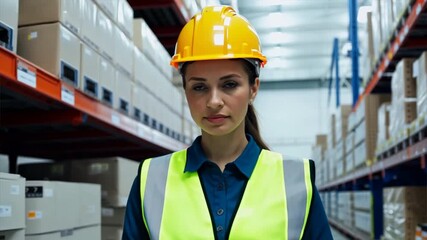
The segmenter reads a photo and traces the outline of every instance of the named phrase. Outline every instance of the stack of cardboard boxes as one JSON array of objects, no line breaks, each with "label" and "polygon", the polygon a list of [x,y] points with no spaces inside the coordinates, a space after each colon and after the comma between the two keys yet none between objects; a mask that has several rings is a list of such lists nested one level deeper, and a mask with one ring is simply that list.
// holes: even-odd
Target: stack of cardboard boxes
[{"label": "stack of cardboard boxes", "polygon": [[[79,233],[79,230],[86,226],[95,226],[99,231],[99,238],[79,238],[83,239],[106,239],[121,239],[124,218],[124,214],[131,186],[136,176],[139,163],[134,161],[118,157],[111,158],[85,159],[48,163],[40,163],[19,165],[19,173],[28,179],[27,184],[33,192],[41,191],[40,187],[45,191],[44,195],[37,194],[33,195],[27,195],[27,204],[29,199],[32,201],[39,200],[27,209],[27,215],[33,218],[27,220],[27,224],[36,222],[39,216],[43,216],[43,210],[36,210],[41,209],[47,204],[63,214],[69,214],[69,221],[78,210],[73,208],[76,203],[79,207],[81,216],[77,228],[74,220],[66,226],[56,227],[52,221],[47,222],[43,222],[44,226],[56,229],[48,231],[51,232],[62,232],[63,236],[66,229],[69,233]],[[34,225],[31,231],[25,234],[35,235],[48,232],[46,229],[40,229],[40,225]],[[57,206],[48,202],[55,196],[61,204]],[[60,206],[66,206],[74,211],[73,213],[68,213],[69,210],[61,212]],[[92,205],[96,199],[98,205]],[[93,185],[99,187],[96,189],[92,189]],[[50,181],[35,181],[44,179]],[[58,217],[56,221],[61,222]],[[59,216],[65,217],[66,216],[55,214]],[[65,200],[63,196],[67,196]]]},{"label": "stack of cardboard boxes", "polygon": [[0,172],[0,239],[11,240],[23,240],[25,236],[25,226],[26,228],[25,219],[25,179],[18,175],[5,173]]}]

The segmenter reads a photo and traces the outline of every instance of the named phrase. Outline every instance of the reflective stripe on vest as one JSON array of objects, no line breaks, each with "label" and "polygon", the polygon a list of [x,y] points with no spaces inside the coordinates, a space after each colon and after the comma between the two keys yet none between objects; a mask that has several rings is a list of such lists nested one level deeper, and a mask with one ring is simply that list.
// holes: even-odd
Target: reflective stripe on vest
[{"label": "reflective stripe on vest", "polygon": [[[312,190],[309,160],[283,160],[282,155],[266,150],[262,150],[254,170],[249,180],[231,228],[229,239],[301,239],[304,231],[311,202]],[[146,160],[141,169],[141,191],[142,215],[151,239],[214,239],[214,232],[208,208],[197,172],[184,172],[186,160],[186,150],[164,156]]]}]

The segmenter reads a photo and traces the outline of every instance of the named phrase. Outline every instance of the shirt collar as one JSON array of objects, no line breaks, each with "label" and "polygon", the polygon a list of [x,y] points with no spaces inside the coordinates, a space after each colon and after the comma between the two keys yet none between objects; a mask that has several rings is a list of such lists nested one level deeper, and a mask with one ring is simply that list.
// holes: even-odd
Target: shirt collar
[{"label": "shirt collar", "polygon": [[[233,162],[237,168],[242,173],[248,178],[250,177],[254,169],[258,159],[261,150],[251,135],[247,134],[246,135],[248,142],[245,148],[241,155]],[[185,168],[183,172],[194,172],[199,170],[205,162],[209,161],[206,156],[201,146],[201,135],[194,140],[192,145],[188,148],[187,153],[187,159]]]}]

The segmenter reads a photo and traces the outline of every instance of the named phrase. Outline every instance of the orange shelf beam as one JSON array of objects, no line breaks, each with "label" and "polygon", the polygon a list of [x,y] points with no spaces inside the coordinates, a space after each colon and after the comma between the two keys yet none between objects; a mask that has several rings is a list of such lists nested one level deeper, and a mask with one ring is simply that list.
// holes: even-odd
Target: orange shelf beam
[{"label": "orange shelf beam", "polygon": [[[133,119],[117,111],[86,95],[79,90],[60,80],[53,75],[11,52],[0,47],[0,87],[6,86],[33,98],[38,98],[40,95],[50,101],[54,101],[89,116],[89,120],[96,120],[110,128],[118,130],[123,134],[154,144],[169,151],[175,151],[187,147],[187,145],[169,137],[140,123]],[[76,119],[77,123],[81,120],[78,113]],[[27,74],[23,78],[22,73]]]}]

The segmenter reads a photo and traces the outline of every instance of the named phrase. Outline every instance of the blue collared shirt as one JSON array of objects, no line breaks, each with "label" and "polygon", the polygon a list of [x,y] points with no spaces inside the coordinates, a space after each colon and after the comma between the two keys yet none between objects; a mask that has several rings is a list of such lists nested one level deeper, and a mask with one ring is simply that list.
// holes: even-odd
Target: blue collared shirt
[{"label": "blue collared shirt", "polygon": [[[247,135],[248,143],[241,155],[233,162],[227,164],[223,173],[217,165],[206,158],[201,146],[201,137],[198,137],[187,150],[187,162],[184,171],[188,171],[192,172],[197,171],[199,175],[213,224],[213,229],[216,239],[228,239],[231,226],[244,192],[246,184],[254,169],[261,150],[252,137],[253,136]],[[123,234],[123,239],[149,239],[148,232],[143,222],[141,207],[140,191],[139,170],[138,175],[134,182],[129,196],[124,223]],[[314,186],[311,207],[307,222],[303,239],[332,239],[330,228],[318,192]],[[311,170],[314,182],[314,164]]]}]

